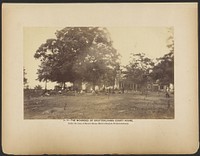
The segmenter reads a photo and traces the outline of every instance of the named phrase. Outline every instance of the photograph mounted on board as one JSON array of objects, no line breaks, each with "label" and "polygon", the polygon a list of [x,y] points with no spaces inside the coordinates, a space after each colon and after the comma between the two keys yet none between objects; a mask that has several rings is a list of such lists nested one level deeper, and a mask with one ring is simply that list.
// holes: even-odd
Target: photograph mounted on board
[{"label": "photograph mounted on board", "polygon": [[94,27],[90,26],[86,27],[23,27],[24,39],[24,63],[23,67],[24,95],[24,119],[174,119],[174,94],[175,90],[174,85],[174,31],[173,27]]},{"label": "photograph mounted on board", "polygon": [[4,153],[19,155],[66,154],[151,154],[193,154],[199,149],[199,135],[198,82],[198,3],[81,3],[29,4],[25,3],[21,4],[8,3],[2,5],[2,92],[2,148]]}]

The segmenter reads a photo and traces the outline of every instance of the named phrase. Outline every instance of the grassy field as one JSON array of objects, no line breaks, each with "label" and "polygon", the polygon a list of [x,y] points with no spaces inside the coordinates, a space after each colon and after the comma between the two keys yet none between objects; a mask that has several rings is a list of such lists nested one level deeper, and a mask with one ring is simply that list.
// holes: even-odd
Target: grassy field
[{"label": "grassy field", "polygon": [[90,94],[73,96],[59,95],[40,97],[34,97],[29,99],[25,98],[24,101],[24,119],[84,119],[174,119],[174,98],[171,94],[169,99],[165,97],[164,93],[149,93],[147,97],[143,95],[139,94],[131,93],[127,93],[125,94],[121,94],[101,95],[94,95]]}]

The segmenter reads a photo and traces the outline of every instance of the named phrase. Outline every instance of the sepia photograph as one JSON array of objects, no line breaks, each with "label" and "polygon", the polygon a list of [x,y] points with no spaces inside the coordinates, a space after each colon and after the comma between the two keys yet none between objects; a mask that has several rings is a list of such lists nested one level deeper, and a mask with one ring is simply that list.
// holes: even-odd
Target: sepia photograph
[{"label": "sepia photograph", "polygon": [[24,119],[120,119],[174,119],[174,32],[173,27],[70,27],[58,28],[24,27],[24,65],[23,69],[24,93]]},{"label": "sepia photograph", "polygon": [[64,4],[58,3],[49,4],[35,3],[6,3],[2,4],[2,143],[2,151],[7,154],[16,155],[46,155],[89,154],[93,155],[118,154],[138,154],[142,155],[149,154],[193,154],[199,149],[199,140],[198,83],[198,3],[165,3],[68,3]]}]

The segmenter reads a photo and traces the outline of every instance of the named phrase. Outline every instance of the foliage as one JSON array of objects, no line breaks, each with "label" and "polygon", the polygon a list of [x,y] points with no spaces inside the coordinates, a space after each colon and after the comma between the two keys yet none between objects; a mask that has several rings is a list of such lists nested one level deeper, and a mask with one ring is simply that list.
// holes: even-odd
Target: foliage
[{"label": "foliage", "polygon": [[42,90],[42,86],[41,85],[37,85],[33,88],[37,90]]},{"label": "foliage", "polygon": [[169,85],[171,82],[173,85],[174,81],[174,46],[173,29],[171,28],[169,28],[168,31],[170,35],[168,39],[167,40],[167,46],[169,50],[169,53],[164,55],[164,56],[157,59],[157,63],[153,69],[153,71],[151,75],[152,77],[155,81],[158,80],[161,84],[165,85]]},{"label": "foliage", "polygon": [[27,74],[25,70],[25,68],[23,68],[23,80],[24,88],[27,88],[28,87],[27,83],[28,85],[28,81],[26,77],[24,76]]},{"label": "foliage", "polygon": [[76,71],[76,72],[81,79],[81,81],[87,82],[91,82],[93,85],[102,84],[109,86],[109,85],[113,85],[113,83],[115,79],[116,73],[119,68],[119,64],[118,59],[119,56],[114,48],[109,45],[101,44],[96,44],[98,45],[94,45],[88,49],[86,56],[82,56],[77,59],[77,63],[74,66],[74,71]]},{"label": "foliage", "polygon": [[[119,56],[116,51],[112,46],[112,42],[110,38],[109,34],[106,28],[92,27],[67,27],[63,29],[56,32],[56,39],[49,39],[43,44],[39,47],[34,56],[36,59],[40,59],[41,63],[38,70],[38,81],[45,81],[49,80],[55,82],[63,83],[67,82],[84,81],[91,82],[95,85],[101,82],[102,78],[108,79],[107,75],[108,76],[111,71],[113,74],[119,65],[117,61]],[[112,79],[114,78],[108,77]]]},{"label": "foliage", "polygon": [[158,63],[156,65],[153,69],[153,71],[151,75],[152,77],[155,81],[158,80],[161,84],[165,85],[169,85],[169,83],[174,83],[174,55],[171,51],[170,53],[166,54],[162,57],[158,59]]},{"label": "foliage", "polygon": [[126,69],[125,73],[124,71],[125,77],[126,82],[130,82],[142,85],[142,86],[147,84],[151,79],[151,77],[149,76],[152,69],[154,65],[153,61],[150,58],[146,57],[144,53],[140,53],[136,54],[132,54],[132,59],[130,63],[125,67]]}]

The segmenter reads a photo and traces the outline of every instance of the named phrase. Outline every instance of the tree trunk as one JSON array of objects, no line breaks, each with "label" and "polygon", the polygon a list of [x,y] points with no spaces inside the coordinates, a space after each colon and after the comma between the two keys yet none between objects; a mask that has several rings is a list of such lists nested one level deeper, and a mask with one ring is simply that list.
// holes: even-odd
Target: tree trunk
[{"label": "tree trunk", "polygon": [[75,89],[75,82],[72,82],[72,87],[74,91]]},{"label": "tree trunk", "polygon": [[93,81],[92,89],[95,91],[95,83]]},{"label": "tree trunk", "polygon": [[66,89],[66,85],[64,81],[63,83],[63,87],[64,91]]},{"label": "tree trunk", "polygon": [[45,80],[45,92],[47,89],[47,80]]}]

